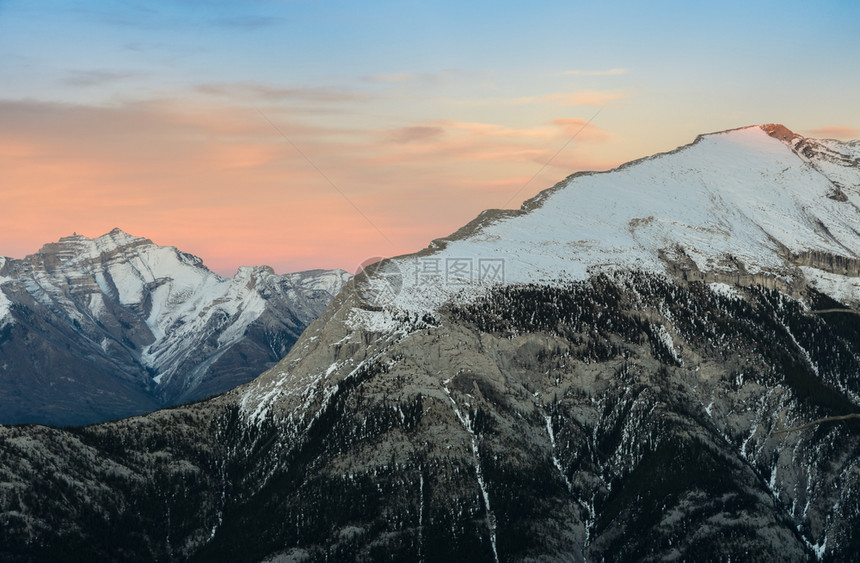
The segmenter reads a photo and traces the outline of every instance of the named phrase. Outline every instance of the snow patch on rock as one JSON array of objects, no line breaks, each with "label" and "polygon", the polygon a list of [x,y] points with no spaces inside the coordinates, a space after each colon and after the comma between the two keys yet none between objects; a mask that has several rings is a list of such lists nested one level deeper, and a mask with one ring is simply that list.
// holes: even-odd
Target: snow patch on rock
[{"label": "snow patch on rock", "polygon": [[6,282],[11,281],[9,278],[0,277],[0,329],[4,328],[7,325],[13,323],[13,319],[11,315],[11,307],[12,303],[4,293],[3,286]]}]

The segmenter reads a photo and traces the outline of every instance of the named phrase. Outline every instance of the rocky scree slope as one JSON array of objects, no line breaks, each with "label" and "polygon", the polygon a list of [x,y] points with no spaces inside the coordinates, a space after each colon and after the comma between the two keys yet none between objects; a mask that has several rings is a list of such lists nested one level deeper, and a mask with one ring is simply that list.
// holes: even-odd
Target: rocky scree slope
[{"label": "rocky scree slope", "polygon": [[[67,431],[38,427],[0,428],[0,553],[9,561],[43,559],[61,553],[99,559],[267,561],[334,560],[638,561],[645,560],[851,560],[860,546],[860,430],[855,422],[824,423],[796,433],[782,431],[819,418],[860,411],[860,328],[857,265],[860,188],[859,144],[805,139],[775,125],[702,136],[694,144],[602,174],[577,174],[528,202],[517,212],[490,212],[422,253],[389,261],[403,274],[397,298],[370,303],[362,290],[374,281],[363,275],[353,279],[279,364],[255,380],[215,399],[109,424]],[[494,261],[482,275],[476,261],[503,258],[504,277]],[[477,274],[465,281],[463,260],[473,259]]]},{"label": "rocky scree slope", "polygon": [[277,276],[269,267],[240,268],[234,279],[224,279],[205,268],[199,258],[170,247],[159,247],[147,239],[131,236],[117,229],[95,240],[77,235],[44,246],[40,251],[21,260],[0,258],[0,423],[35,422],[57,424],[83,424],[147,412],[163,406],[214,395],[248,381],[283,357],[310,321],[319,316],[350,275],[340,271],[311,271]]}]

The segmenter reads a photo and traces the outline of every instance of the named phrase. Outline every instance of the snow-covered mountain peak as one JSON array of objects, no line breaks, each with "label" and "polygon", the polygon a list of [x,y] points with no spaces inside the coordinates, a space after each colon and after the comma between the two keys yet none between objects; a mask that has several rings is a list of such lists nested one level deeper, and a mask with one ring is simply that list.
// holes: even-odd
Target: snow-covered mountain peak
[{"label": "snow-covered mountain peak", "polygon": [[171,271],[186,265],[209,272],[199,257],[183,252],[172,246],[158,246],[150,239],[131,235],[117,228],[94,239],[76,233],[62,238],[58,242],[45,244],[33,257],[52,256],[69,265],[88,264],[95,262],[107,263],[111,261],[119,261],[134,262],[139,261],[148,262],[149,269],[157,268],[151,272],[153,276],[170,273]]},{"label": "snow-covered mountain peak", "polygon": [[129,234],[117,227],[113,229],[109,232],[95,239],[94,240],[98,246],[104,246],[106,247],[111,244],[120,247],[143,242],[152,244],[151,240]]},{"label": "snow-covered mountain peak", "polygon": [[236,344],[246,342],[238,355],[255,360],[223,368],[225,379],[236,385],[252,366],[276,361],[286,352],[307,324],[317,318],[350,277],[341,271],[302,272],[280,276],[269,266],[239,268],[234,278],[224,278],[207,269],[200,258],[171,247],[158,246],[149,239],[135,236],[116,229],[95,239],[75,234],[43,246],[39,251],[20,260],[5,260],[0,266],[0,327],[16,322],[11,306],[16,301],[31,309],[37,304],[69,325],[95,349],[91,354],[105,354],[111,362],[119,361],[123,370],[145,374],[144,387],[155,388],[159,400],[174,402],[230,388],[229,383],[206,381],[211,367],[221,359],[228,364],[238,361],[224,354]]},{"label": "snow-covered mountain peak", "polygon": [[[582,280],[601,271],[635,270],[735,282],[739,278],[789,285],[804,275],[844,299],[846,292],[857,299],[856,282],[850,275],[860,264],[860,231],[860,171],[855,144],[807,139],[780,125],[761,125],[702,135],[692,143],[666,153],[631,162],[611,171],[577,173],[525,203],[520,211],[488,211],[449,238],[437,240],[424,252],[391,260],[402,276],[402,287],[396,297],[383,305],[388,309],[412,311],[433,310],[449,300],[469,300],[496,284],[529,283]],[[374,317],[378,314],[357,312],[357,317]]]},{"label": "snow-covered mountain peak", "polygon": [[109,255],[133,247],[153,244],[151,240],[130,235],[117,228],[110,232],[95,238],[91,238],[75,233],[68,236],[61,237],[59,241],[46,244],[34,255],[55,256],[62,261],[86,259],[95,259],[102,255]]}]

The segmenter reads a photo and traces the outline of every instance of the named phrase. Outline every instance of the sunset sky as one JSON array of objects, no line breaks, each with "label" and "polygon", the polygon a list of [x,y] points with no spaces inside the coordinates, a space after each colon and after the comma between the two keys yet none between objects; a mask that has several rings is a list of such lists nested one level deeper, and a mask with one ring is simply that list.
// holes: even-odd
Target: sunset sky
[{"label": "sunset sky", "polygon": [[860,139],[860,1],[633,2],[381,1],[178,0],[160,1],[0,0],[0,255],[21,257],[72,232],[94,237],[116,228],[199,255],[212,270],[231,277],[239,265],[272,265],[278,272],[336,267],[352,270],[367,257],[412,252],[457,229],[486,208],[513,207],[575,171],[607,168],[692,141],[696,134],[758,123],[780,122],[802,135]]}]

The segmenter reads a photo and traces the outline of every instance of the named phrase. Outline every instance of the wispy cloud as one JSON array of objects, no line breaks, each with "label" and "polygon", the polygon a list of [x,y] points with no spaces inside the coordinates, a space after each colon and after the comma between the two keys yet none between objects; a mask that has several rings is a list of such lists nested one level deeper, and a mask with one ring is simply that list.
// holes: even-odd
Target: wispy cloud
[{"label": "wispy cloud", "polygon": [[[398,165],[422,166],[434,163],[438,166],[451,168],[454,162],[491,163],[508,166],[517,163],[545,164],[555,149],[574,133],[579,132],[576,138],[578,146],[606,141],[610,137],[608,133],[580,118],[562,118],[534,127],[513,127],[491,123],[439,120],[422,126],[406,127],[382,132],[382,145],[367,144],[369,150],[366,165],[371,168]],[[566,163],[562,158],[558,163]]]},{"label": "wispy cloud", "polygon": [[567,95],[562,94],[557,98],[564,106],[601,106],[611,101],[627,98],[627,95],[619,92],[593,91],[587,91],[583,92],[577,92]]},{"label": "wispy cloud", "polygon": [[113,6],[107,6],[103,3],[97,7],[93,4],[92,6],[77,6],[72,8],[72,12],[85,19],[95,21],[107,25],[125,28],[140,27],[152,27],[156,25],[163,25],[168,22],[164,15],[157,9],[151,6],[146,6],[139,3],[137,5],[130,3],[118,3]]},{"label": "wispy cloud", "polygon": [[841,126],[828,126],[826,127],[811,129],[806,131],[811,137],[826,138],[830,138],[843,139],[847,140],[860,138],[860,129]]},{"label": "wispy cloud", "polygon": [[64,85],[81,87],[100,86],[109,83],[117,82],[140,75],[136,73],[120,71],[96,70],[88,70],[84,71],[70,71],[61,81]]},{"label": "wispy cloud", "polygon": [[364,101],[368,98],[360,93],[322,87],[291,87],[287,88],[252,82],[233,82],[229,83],[218,83],[198,85],[196,91],[202,94],[238,100],[262,101],[271,102],[295,100],[308,102],[332,104]]},{"label": "wispy cloud", "polygon": [[574,92],[563,92],[553,93],[537,96],[523,97],[514,99],[512,103],[523,104],[541,102],[550,102],[559,104],[563,106],[602,106],[611,101],[621,99],[628,98],[626,94],[615,91],[578,91]]},{"label": "wispy cloud", "polygon": [[614,76],[623,75],[629,73],[628,69],[622,68],[613,68],[606,70],[569,70],[561,72],[562,75],[591,77],[602,76]]},{"label": "wispy cloud", "polygon": [[[195,1],[177,2],[178,8],[171,7],[167,9],[138,2],[114,3],[90,3],[92,5],[72,8],[73,13],[83,18],[105,25],[123,28],[137,28],[158,30],[200,28],[201,26],[225,30],[250,31],[284,24],[285,18],[264,13],[241,13],[234,9],[230,13],[223,9],[214,9],[210,2],[202,2],[195,6]],[[241,3],[233,3],[239,5],[231,7],[243,10]],[[211,16],[219,12],[224,15]]]},{"label": "wispy cloud", "polygon": [[417,79],[418,75],[412,73],[400,72],[402,73],[384,74],[376,74],[363,77],[363,80],[369,82],[389,84],[394,83],[400,83],[411,82]]},{"label": "wispy cloud", "polygon": [[387,140],[397,143],[404,143],[433,140],[437,139],[444,134],[445,129],[437,126],[408,126],[382,132]]},{"label": "wispy cloud", "polygon": [[603,142],[609,140],[610,134],[604,130],[588,122],[588,120],[581,118],[561,118],[553,120],[552,123],[564,129],[566,135],[576,135],[577,141],[584,141]]},{"label": "wispy cloud", "polygon": [[369,83],[386,84],[402,84],[411,83],[434,84],[442,84],[457,80],[469,79],[473,80],[482,76],[481,74],[455,68],[448,68],[434,72],[415,73],[411,72],[403,72],[376,74],[364,76],[362,80]]}]

